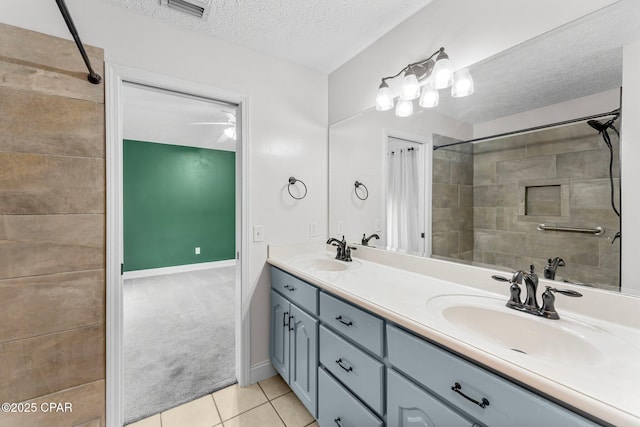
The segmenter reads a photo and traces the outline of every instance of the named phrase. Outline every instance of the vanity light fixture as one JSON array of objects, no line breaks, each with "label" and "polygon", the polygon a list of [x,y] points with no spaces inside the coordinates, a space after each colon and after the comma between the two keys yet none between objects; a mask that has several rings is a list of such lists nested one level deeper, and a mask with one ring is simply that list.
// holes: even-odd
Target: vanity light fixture
[{"label": "vanity light fixture", "polygon": [[[468,96],[474,92],[473,80],[468,68],[453,72],[448,56],[443,47],[427,58],[408,65],[401,70],[395,75],[384,77],[379,87],[376,99],[376,110],[381,111],[387,111],[396,106],[395,114],[399,117],[407,117],[413,114],[413,100],[419,98],[419,105],[424,108],[433,108],[439,104],[439,89],[445,89],[452,86],[452,97],[459,97]],[[395,78],[404,73],[404,77],[397,106],[395,103],[393,95],[388,85],[387,81]]]},{"label": "vanity light fixture", "polygon": [[468,68],[464,68],[454,73],[454,82],[452,88],[452,97],[462,97],[470,95],[474,92],[474,83]]}]

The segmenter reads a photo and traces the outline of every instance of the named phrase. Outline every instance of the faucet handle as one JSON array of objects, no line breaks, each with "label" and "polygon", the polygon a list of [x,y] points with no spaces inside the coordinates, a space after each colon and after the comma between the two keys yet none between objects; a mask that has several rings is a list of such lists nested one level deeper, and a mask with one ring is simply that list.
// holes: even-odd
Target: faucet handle
[{"label": "faucet handle", "polygon": [[562,294],[566,296],[575,297],[581,297],[584,296],[580,293],[576,291],[567,289],[560,289],[554,288],[550,286],[546,286],[546,291],[544,292],[556,292]]},{"label": "faucet handle", "polygon": [[522,307],[522,302],[520,297],[521,293],[521,289],[517,281],[519,277],[521,281],[521,275],[517,274],[522,272],[515,272],[511,280],[505,277],[497,275],[491,275],[492,279],[503,282],[507,282],[511,284],[510,289],[510,298],[508,302],[507,301],[507,306],[512,307]]},{"label": "faucet handle", "polygon": [[543,292],[542,297],[543,304],[540,310],[540,315],[547,318],[556,320],[560,318],[555,308],[555,297],[554,293],[559,293],[567,296],[574,297],[580,297],[583,295],[580,293],[572,290],[564,289],[557,289],[550,286],[546,286],[545,292]]},{"label": "faucet handle", "polygon": [[356,247],[348,246],[348,244],[345,248],[344,253],[344,258],[343,260],[347,262],[352,262],[351,251],[352,250],[357,250],[357,248]]}]

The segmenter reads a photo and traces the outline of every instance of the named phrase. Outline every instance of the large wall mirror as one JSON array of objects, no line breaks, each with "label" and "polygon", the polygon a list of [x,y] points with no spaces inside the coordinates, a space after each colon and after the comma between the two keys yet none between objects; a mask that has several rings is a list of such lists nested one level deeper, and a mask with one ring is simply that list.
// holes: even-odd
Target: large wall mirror
[{"label": "large wall mirror", "polygon": [[[622,1],[469,67],[475,82],[475,94],[464,99],[441,95],[440,105],[405,118],[396,117],[393,110],[382,112],[371,109],[330,126],[330,236],[345,235],[348,241],[360,244],[364,236],[379,235],[368,241],[369,246],[507,270],[524,269],[533,263],[541,276],[611,290],[620,291],[620,146],[617,133],[625,119],[623,112],[613,123],[616,129],[607,129],[608,141],[599,125],[616,117],[610,113],[621,108],[623,46],[640,39],[640,30],[634,19],[640,11],[634,2]],[[541,126],[535,131],[510,133]],[[481,139],[473,144],[456,142]],[[358,184],[366,185],[366,194]]]}]

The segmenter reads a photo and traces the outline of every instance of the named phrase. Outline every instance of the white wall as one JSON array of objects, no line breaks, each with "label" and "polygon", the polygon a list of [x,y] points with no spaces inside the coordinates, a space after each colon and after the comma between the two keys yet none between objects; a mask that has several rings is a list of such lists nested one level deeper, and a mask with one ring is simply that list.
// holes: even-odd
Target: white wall
[{"label": "white wall", "polygon": [[[385,216],[385,174],[380,172],[385,171],[386,135],[424,142],[430,142],[433,133],[464,140],[472,138],[472,126],[452,119],[431,110],[423,110],[407,118],[396,117],[393,109],[385,112],[379,112],[373,109],[339,123],[332,125],[330,129],[330,170],[329,174],[330,188],[330,236],[339,238],[343,233],[350,242],[360,242],[363,233],[370,234],[376,231],[376,220],[382,224],[382,241],[371,241],[372,246],[384,247],[386,237],[384,232]],[[369,198],[364,201],[357,199],[354,192],[354,184],[356,180],[363,182],[369,188]],[[431,167],[427,166],[426,175],[431,176]]]},{"label": "white wall", "polygon": [[[309,221],[317,222],[319,241],[327,236],[327,76],[268,56],[165,23],[108,3],[96,0],[68,0],[68,5],[84,43],[104,48],[106,61],[249,95],[250,99],[250,168],[248,172],[251,189],[251,223],[264,225],[265,242],[252,244],[250,249],[252,298],[251,311],[251,364],[268,361],[269,278],[266,266],[267,244],[308,240]],[[55,3],[50,0],[1,0],[0,5],[0,22],[66,38],[71,38]],[[294,203],[286,193],[286,182],[291,174],[306,182],[310,192],[305,199]]]},{"label": "white wall", "polygon": [[638,221],[638,212],[640,212],[640,192],[637,187],[640,182],[640,119],[640,49],[640,40],[623,47],[623,90],[622,113],[621,148],[621,183],[622,195],[621,199],[622,215],[622,234],[621,247],[622,277],[623,291],[640,295],[640,279],[637,268],[638,258],[638,248],[640,240],[640,221]]},{"label": "white wall", "polygon": [[[395,74],[409,63],[426,57],[442,46],[446,48],[454,69],[463,68],[605,6],[612,4],[616,0],[547,0],[525,1],[501,0],[481,1],[459,0],[435,0],[329,75],[329,123],[334,123],[368,108],[374,105],[376,92],[382,77]],[[390,85],[393,91],[402,79],[396,79]]]}]

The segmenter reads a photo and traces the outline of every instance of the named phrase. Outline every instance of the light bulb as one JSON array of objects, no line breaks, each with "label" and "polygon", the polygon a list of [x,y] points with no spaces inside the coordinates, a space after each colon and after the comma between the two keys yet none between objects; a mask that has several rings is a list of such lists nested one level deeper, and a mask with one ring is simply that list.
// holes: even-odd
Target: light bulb
[{"label": "light bulb", "polygon": [[452,70],[448,55],[447,55],[442,48],[440,52],[436,59],[436,63],[432,72],[432,75],[434,79],[434,84],[436,89],[442,89],[447,88],[451,86],[453,82],[453,70]]},{"label": "light bulb", "polygon": [[394,104],[393,96],[386,82],[383,81],[379,87],[376,99],[376,110],[381,111],[385,111],[393,108]]},{"label": "light bulb", "polygon": [[425,85],[422,91],[422,93],[419,101],[419,105],[424,108],[431,108],[436,107],[439,103],[439,93],[437,89],[436,90],[430,82],[429,84]]},{"label": "light bulb", "polygon": [[232,139],[235,140],[236,138],[236,130],[235,126],[233,126],[224,129],[224,133],[227,137]]},{"label": "light bulb", "polygon": [[395,114],[399,117],[407,117],[412,115],[413,113],[413,102],[412,100],[408,100],[400,99],[397,104]]},{"label": "light bulb", "polygon": [[451,94],[454,97],[462,97],[470,95],[474,92],[474,83],[471,75],[468,68],[464,68],[454,73],[454,81]]},{"label": "light bulb", "polygon": [[415,73],[413,69],[409,68],[410,69],[406,71],[401,89],[401,98],[404,100],[412,100],[418,98],[420,94],[420,85]]}]

